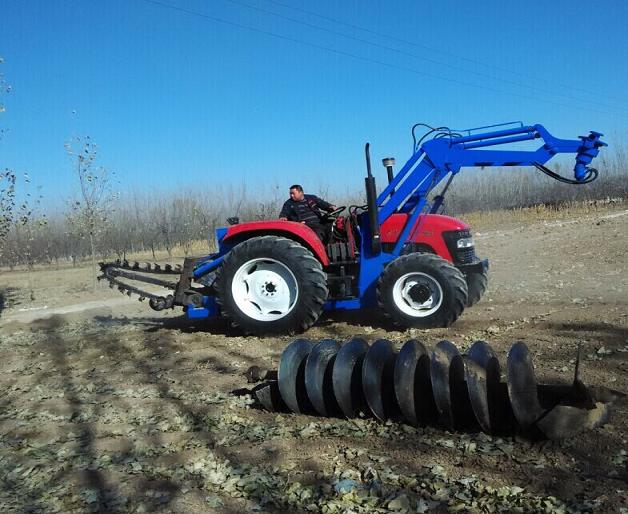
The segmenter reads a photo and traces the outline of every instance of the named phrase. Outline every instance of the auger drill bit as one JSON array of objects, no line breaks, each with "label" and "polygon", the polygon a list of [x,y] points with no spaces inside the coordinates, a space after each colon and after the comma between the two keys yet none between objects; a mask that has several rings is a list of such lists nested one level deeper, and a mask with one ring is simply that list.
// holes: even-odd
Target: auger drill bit
[{"label": "auger drill bit", "polygon": [[522,342],[515,343],[508,352],[505,384],[500,381],[500,365],[494,352],[486,342],[477,340],[463,356],[450,341],[439,341],[431,355],[420,341],[408,340],[398,352],[390,341],[381,338],[370,346],[362,338],[354,337],[343,344],[327,339],[315,343],[306,339],[297,339],[287,346],[281,356],[278,378],[259,385],[251,391],[266,410],[273,411],[290,411],[298,413],[353,417],[359,413],[370,414],[379,420],[400,419],[414,426],[436,423],[449,430],[482,430],[488,433],[517,433],[536,438],[564,439],[584,430],[598,427],[607,420],[613,396],[588,388],[576,377],[571,385],[538,385],[528,347]]}]

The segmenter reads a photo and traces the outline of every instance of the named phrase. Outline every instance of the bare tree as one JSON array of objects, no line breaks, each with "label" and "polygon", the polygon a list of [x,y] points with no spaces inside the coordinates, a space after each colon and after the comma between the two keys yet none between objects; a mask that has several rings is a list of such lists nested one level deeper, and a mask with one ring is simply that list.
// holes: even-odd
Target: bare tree
[{"label": "bare tree", "polygon": [[[10,93],[11,87],[6,81],[3,73],[0,71],[0,95]],[[0,125],[0,141],[7,129]],[[0,114],[5,112],[5,107],[1,100],[0,103]],[[4,59],[0,56],[0,65],[4,64]]]},{"label": "bare tree", "polygon": [[37,243],[41,238],[41,229],[46,226],[47,222],[46,215],[40,212],[40,207],[42,198],[41,194],[31,195],[30,190],[30,179],[28,174],[24,174],[24,187],[25,195],[19,206],[16,210],[14,223],[16,246],[19,252],[20,261],[26,264],[29,293],[31,301],[35,300],[35,296],[32,278],[32,274],[37,256],[34,252]]},{"label": "bare tree", "polygon": [[[1,260],[6,249],[5,244],[6,239],[10,231],[13,222],[15,207],[15,193],[16,175],[14,171],[6,167],[0,174],[0,258]],[[10,92],[11,88],[5,81],[4,74],[0,72],[0,95],[5,94]],[[6,129],[0,124],[0,141]],[[0,98],[0,114],[6,110]],[[4,61],[0,56],[0,66]]]},{"label": "bare tree", "polygon": [[12,226],[15,208],[15,195],[16,173],[7,168],[2,172],[0,172],[0,254],[2,254],[4,247],[4,242],[10,231]]},{"label": "bare tree", "polygon": [[88,136],[76,136],[65,145],[67,153],[73,158],[80,189],[80,199],[72,201],[69,219],[81,235],[88,237],[90,250],[92,267],[92,282],[93,290],[96,291],[96,245],[97,239],[113,208],[116,196],[112,188],[112,180],[107,168],[94,166],[97,155],[97,147]]}]

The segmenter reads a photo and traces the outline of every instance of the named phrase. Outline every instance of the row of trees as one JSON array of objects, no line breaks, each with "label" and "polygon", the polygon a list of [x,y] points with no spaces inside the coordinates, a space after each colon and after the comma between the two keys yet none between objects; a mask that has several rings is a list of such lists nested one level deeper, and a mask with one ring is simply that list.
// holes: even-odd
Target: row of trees
[{"label": "row of trees", "polygon": [[[236,216],[243,220],[259,220],[276,218],[284,199],[285,191],[271,187],[265,201],[254,200],[244,185],[201,191],[182,191],[171,193],[136,194],[120,197],[103,195],[100,200],[88,203],[77,200],[69,202],[66,211],[47,215],[45,224],[34,225],[30,247],[30,254],[35,262],[57,266],[65,262],[74,264],[93,255],[97,259],[114,257],[122,259],[142,253],[147,257],[157,258],[156,254],[165,252],[170,260],[174,259],[176,254],[190,255],[194,251],[211,251],[215,249],[212,236],[216,228],[225,225],[227,217]],[[0,266],[14,267],[25,264],[24,242],[19,223],[14,219],[0,254]],[[92,179],[91,184],[103,179],[101,175]]]},{"label": "row of trees", "polygon": [[[169,193],[144,193],[117,197],[110,186],[110,175],[103,169],[94,170],[93,142],[83,139],[83,151],[75,154],[78,178],[81,186],[80,198],[69,202],[66,210],[44,216],[41,212],[39,197],[28,197],[35,207],[25,211],[17,210],[18,215],[13,217],[0,252],[0,267],[30,266],[35,263],[56,265],[111,258],[125,258],[143,254],[143,258],[157,258],[156,254],[165,252],[170,260],[196,252],[214,250],[213,235],[216,228],[225,225],[227,216],[238,216],[242,220],[259,220],[276,218],[287,193],[280,187],[268,187],[265,191],[252,193],[243,185],[202,190],[182,190]],[[628,198],[628,165],[622,152],[604,156],[598,164],[601,170],[599,180],[586,186],[571,186],[558,183],[532,170],[516,169],[469,171],[456,178],[446,196],[446,213],[455,216],[471,211],[515,208],[532,205],[609,198]],[[364,204],[363,191],[337,193],[323,189],[314,191],[337,205]],[[560,169],[563,175],[569,175],[568,169]]]}]

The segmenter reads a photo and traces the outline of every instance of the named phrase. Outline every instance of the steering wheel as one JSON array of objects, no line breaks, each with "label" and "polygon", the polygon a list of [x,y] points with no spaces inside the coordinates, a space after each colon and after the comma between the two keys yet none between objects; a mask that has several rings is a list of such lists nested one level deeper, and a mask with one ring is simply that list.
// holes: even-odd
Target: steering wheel
[{"label": "steering wheel", "polygon": [[344,206],[343,206],[336,208],[334,211],[330,212],[324,214],[324,218],[326,221],[330,221],[335,219],[347,208]]}]

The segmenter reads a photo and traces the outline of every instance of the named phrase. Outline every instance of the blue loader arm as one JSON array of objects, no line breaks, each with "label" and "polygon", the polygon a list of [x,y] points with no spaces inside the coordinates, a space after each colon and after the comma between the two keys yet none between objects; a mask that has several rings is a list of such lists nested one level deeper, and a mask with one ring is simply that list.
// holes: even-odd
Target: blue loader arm
[{"label": "blue loader arm", "polygon": [[[521,125],[514,128],[488,132],[472,133],[481,129],[466,129],[467,135],[435,138],[425,142],[419,147],[376,200],[380,209],[379,220],[381,224],[392,212],[409,212],[424,201],[429,194],[449,173],[455,175],[464,167],[491,167],[536,166],[546,170],[543,166],[555,155],[561,153],[576,153],[574,171],[575,180],[570,183],[587,183],[593,171],[589,166],[601,148],[608,145],[601,140],[602,133],[592,131],[588,136],[583,136],[575,140],[560,139],[553,136],[541,125],[525,126]],[[514,150],[483,150],[482,148],[509,144],[541,138],[544,144],[534,151]],[[405,207],[408,202],[413,208]]]},{"label": "blue loader arm", "polygon": [[[411,157],[377,198],[378,222],[380,226],[393,213],[407,213],[409,216],[395,248],[397,254],[423,211],[434,212],[443,201],[442,195],[436,198],[433,205],[429,206],[428,197],[432,190],[445,178],[451,174],[449,181],[464,167],[496,167],[535,166],[545,173],[560,181],[575,184],[585,184],[597,178],[597,171],[589,167],[601,148],[608,145],[601,140],[602,134],[594,131],[575,140],[560,139],[555,137],[541,124],[526,126],[518,122],[453,132],[447,129],[436,137],[416,147]],[[560,153],[575,153],[574,181],[561,177],[544,166],[553,156]],[[544,143],[535,151],[516,150],[487,150],[483,148],[511,144],[540,138]],[[484,129],[511,126],[505,129],[480,132]]]}]

